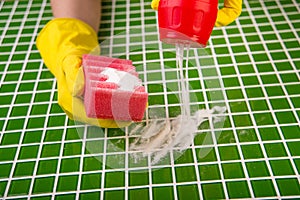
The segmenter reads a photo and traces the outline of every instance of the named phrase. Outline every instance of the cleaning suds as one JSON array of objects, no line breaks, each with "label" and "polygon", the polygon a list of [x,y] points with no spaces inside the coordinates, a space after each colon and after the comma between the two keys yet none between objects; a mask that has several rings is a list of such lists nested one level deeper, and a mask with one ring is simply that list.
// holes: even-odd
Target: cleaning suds
[{"label": "cleaning suds", "polygon": [[120,90],[129,91],[133,91],[136,87],[141,86],[142,86],[142,84],[139,78],[127,72],[118,70],[111,68],[107,68],[100,73],[103,75],[105,75],[109,78],[105,81],[108,82],[110,82],[118,84]]},{"label": "cleaning suds", "polygon": [[[130,145],[129,150],[132,151],[142,152],[142,157],[151,156],[151,164],[156,164],[171,151],[175,149],[179,151],[185,151],[193,142],[194,138],[197,133],[198,127],[204,122],[209,120],[210,122],[215,123],[222,121],[222,117],[214,114],[222,114],[226,111],[226,107],[220,107],[216,106],[209,110],[199,110],[192,114],[191,115],[190,105],[188,75],[188,57],[189,47],[187,47],[182,44],[176,44],[176,60],[178,84],[179,97],[181,110],[181,115],[180,115],[173,119],[155,119],[153,120],[145,126],[138,124],[130,131],[129,136],[131,137],[135,137],[135,139]],[[183,62],[184,52],[185,46],[187,50],[185,72],[184,76]],[[142,158],[135,153],[134,158],[137,161]]]}]

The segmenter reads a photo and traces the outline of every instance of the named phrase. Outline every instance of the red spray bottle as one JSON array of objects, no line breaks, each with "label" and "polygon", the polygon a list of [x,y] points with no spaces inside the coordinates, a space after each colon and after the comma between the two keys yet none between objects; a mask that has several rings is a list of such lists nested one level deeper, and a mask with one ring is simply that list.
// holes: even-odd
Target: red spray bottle
[{"label": "red spray bottle", "polygon": [[160,0],[158,10],[158,19],[160,36],[160,40],[166,43],[172,44],[176,44],[181,43],[189,45],[196,48],[205,47],[209,39],[211,34],[217,17],[218,7],[218,0]]}]

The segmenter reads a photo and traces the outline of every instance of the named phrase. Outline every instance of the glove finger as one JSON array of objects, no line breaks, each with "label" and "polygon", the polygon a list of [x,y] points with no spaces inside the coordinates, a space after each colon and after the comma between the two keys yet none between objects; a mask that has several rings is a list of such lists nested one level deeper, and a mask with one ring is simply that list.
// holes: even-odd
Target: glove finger
[{"label": "glove finger", "polygon": [[242,8],[242,0],[225,0],[224,3],[224,7],[218,11],[217,19],[215,24],[217,27],[222,26],[226,26],[231,23],[241,14]]},{"label": "glove finger", "polygon": [[152,0],[151,4],[151,8],[155,10],[158,10],[159,2],[159,0]]},{"label": "glove finger", "polygon": [[82,63],[81,57],[80,57],[76,55],[67,55],[62,62],[62,67],[65,75],[66,83],[68,89],[74,97],[75,96],[80,96],[83,94],[84,86],[84,78],[83,71],[81,67],[81,63]]}]

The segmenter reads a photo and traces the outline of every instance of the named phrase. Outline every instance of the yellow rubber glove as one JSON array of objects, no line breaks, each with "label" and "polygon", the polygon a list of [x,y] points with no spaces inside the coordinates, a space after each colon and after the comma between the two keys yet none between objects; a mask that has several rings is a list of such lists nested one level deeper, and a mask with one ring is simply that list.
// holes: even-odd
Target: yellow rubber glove
[{"label": "yellow rubber glove", "polygon": [[222,26],[226,26],[231,23],[241,14],[242,10],[242,0],[224,0],[223,8],[221,8],[218,12],[217,19],[215,25],[215,26],[219,27]]},{"label": "yellow rubber glove", "polygon": [[98,46],[98,41],[96,32],[88,25],[80,20],[67,18],[52,19],[42,30],[37,37],[36,43],[42,57],[46,65],[54,76],[56,77],[58,86],[58,103],[68,116],[72,119],[86,123],[106,128],[114,128],[128,126],[130,122],[117,121],[104,119],[95,119],[86,117],[86,113],[81,95],[84,87],[84,77],[81,65],[82,61],[82,55],[89,53]]},{"label": "yellow rubber glove", "polygon": [[[231,23],[241,14],[242,8],[242,0],[224,0],[223,8],[218,11],[217,19],[215,25],[215,26],[219,27],[220,26],[226,26]],[[159,0],[152,0],[151,5],[152,9],[157,10],[158,10],[159,2]]]}]

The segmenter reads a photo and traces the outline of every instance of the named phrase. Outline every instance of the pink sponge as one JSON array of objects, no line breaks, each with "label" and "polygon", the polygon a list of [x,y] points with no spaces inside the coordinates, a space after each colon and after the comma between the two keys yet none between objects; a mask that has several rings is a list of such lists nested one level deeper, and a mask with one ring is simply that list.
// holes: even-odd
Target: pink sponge
[{"label": "pink sponge", "polygon": [[148,100],[148,96],[143,86],[138,86],[133,89],[133,91],[124,90],[120,89],[118,83],[106,82],[109,77],[100,73],[109,67],[120,71],[127,72],[138,78],[138,74],[132,64],[132,61],[123,59],[117,59],[103,56],[87,55],[83,55],[83,56],[82,64],[85,76],[85,84],[84,103],[86,111],[88,117],[106,119],[111,119],[125,121],[140,121],[143,119]]}]

